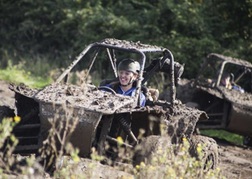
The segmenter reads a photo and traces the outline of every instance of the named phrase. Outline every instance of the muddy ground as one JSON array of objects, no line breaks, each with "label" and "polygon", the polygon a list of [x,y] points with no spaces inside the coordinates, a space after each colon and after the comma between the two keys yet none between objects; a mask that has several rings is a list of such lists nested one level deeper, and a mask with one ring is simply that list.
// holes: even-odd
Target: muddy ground
[{"label": "muddy ground", "polygon": [[[227,177],[225,178],[240,179],[252,179],[252,148],[250,148],[243,146],[239,146],[219,139],[215,139],[219,145],[219,169],[220,167],[222,174]],[[14,104],[13,94],[8,88],[8,83],[4,82],[5,81],[0,81],[0,105],[8,105],[12,107],[14,106]],[[104,171],[106,170],[101,170],[100,177],[104,178]],[[111,172],[118,176],[118,172]],[[111,169],[107,171],[112,171]],[[105,167],[106,169],[106,166],[102,166]]]}]

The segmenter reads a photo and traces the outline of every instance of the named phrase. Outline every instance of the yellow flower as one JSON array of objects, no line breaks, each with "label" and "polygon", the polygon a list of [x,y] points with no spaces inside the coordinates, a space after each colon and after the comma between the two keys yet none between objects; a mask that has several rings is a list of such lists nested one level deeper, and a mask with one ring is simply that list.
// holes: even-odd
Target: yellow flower
[{"label": "yellow flower", "polygon": [[218,167],[216,168],[217,172],[220,172],[220,168]]},{"label": "yellow flower", "polygon": [[202,149],[202,147],[199,143],[197,146],[197,152],[200,153],[201,153]]},{"label": "yellow flower", "polygon": [[78,155],[78,149],[76,150],[75,151],[71,153],[71,156],[74,162],[77,163],[80,161],[80,157]]},{"label": "yellow flower", "polygon": [[76,155],[73,156],[73,160],[76,164],[77,163],[80,161],[80,158]]},{"label": "yellow flower", "polygon": [[121,136],[118,136],[117,139],[118,144],[121,145],[123,144],[123,140]]},{"label": "yellow flower", "polygon": [[141,164],[135,166],[136,169],[139,170],[142,168],[146,167],[145,163],[143,162],[139,163]]},{"label": "yellow flower", "polygon": [[11,135],[10,138],[12,142],[16,140],[16,139],[14,135]]},{"label": "yellow flower", "polygon": [[18,123],[20,122],[21,118],[22,117],[16,116],[15,115],[14,120],[17,124]]},{"label": "yellow flower", "polygon": [[183,142],[187,142],[187,138],[184,137],[182,138]]},{"label": "yellow flower", "polygon": [[75,175],[71,175],[70,179],[71,178],[72,179],[76,179],[76,176]]},{"label": "yellow flower", "polygon": [[144,162],[141,162],[140,165],[141,167],[145,167],[146,166]]}]

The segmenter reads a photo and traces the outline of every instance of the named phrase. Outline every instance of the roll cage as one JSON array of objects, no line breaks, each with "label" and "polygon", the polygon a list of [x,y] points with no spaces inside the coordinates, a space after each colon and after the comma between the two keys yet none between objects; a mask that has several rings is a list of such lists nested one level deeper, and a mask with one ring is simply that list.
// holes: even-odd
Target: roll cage
[{"label": "roll cage", "polygon": [[[139,77],[136,84],[136,88],[137,90],[135,94],[135,99],[139,99],[139,95],[141,91],[141,88],[144,84],[156,71],[156,69],[162,67],[168,58],[170,61],[170,67],[169,72],[171,80],[171,103],[174,104],[176,91],[175,93],[174,70],[174,61],[172,53],[168,49],[161,47],[150,45],[143,44],[139,42],[133,42],[124,40],[112,39],[105,39],[101,41],[91,44],[84,49],[76,58],[71,64],[59,77],[56,81],[57,84],[61,82],[68,83],[68,76],[70,72],[78,63],[84,59],[83,57],[90,51],[94,51],[93,55],[91,56],[91,60],[89,64],[88,71],[88,75],[94,63],[101,50],[105,50],[108,58],[112,67],[115,79],[117,76],[117,57],[115,52],[118,51],[123,52],[127,54],[131,53],[136,55],[139,57],[137,60],[140,64],[140,68]],[[155,54],[155,57],[161,57],[161,59],[157,65],[147,72],[144,71],[147,57],[147,54]],[[136,101],[136,106],[139,105]]]},{"label": "roll cage", "polygon": [[244,88],[246,92],[252,93],[252,65],[250,62],[243,60],[235,58],[229,57],[214,53],[210,53],[207,57],[204,62],[197,78],[196,79],[196,83],[201,84],[206,83],[206,79],[211,79],[212,83],[211,82],[212,87],[217,87],[221,85],[221,83],[220,85],[221,80],[225,74],[233,74],[234,76],[233,83],[237,84]]}]

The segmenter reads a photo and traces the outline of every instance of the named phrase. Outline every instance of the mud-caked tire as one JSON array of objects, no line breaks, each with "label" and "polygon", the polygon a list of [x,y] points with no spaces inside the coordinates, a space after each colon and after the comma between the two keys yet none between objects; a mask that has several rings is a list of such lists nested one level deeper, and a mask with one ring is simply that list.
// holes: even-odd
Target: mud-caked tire
[{"label": "mud-caked tire", "polygon": [[159,136],[151,135],[141,140],[141,141],[135,148],[133,159],[133,164],[134,166],[138,165],[142,162],[144,162],[146,164],[150,164],[152,161],[153,157],[157,156],[158,155],[162,155],[162,151],[165,152],[164,150],[168,150],[168,149],[172,144],[171,145],[171,140],[169,136]]},{"label": "mud-caked tire", "polygon": [[15,116],[14,109],[9,108],[11,107],[5,106],[0,106],[0,124],[4,118],[13,117]]},{"label": "mud-caked tire", "polygon": [[216,168],[218,165],[218,146],[215,140],[209,137],[198,135],[193,135],[190,140],[190,146],[191,144],[189,151],[192,157],[194,157],[199,160],[202,161],[202,172],[206,172],[212,169],[216,169]]},{"label": "mud-caked tire", "polygon": [[248,136],[244,136],[243,139],[243,145],[250,147],[252,147],[252,137]]}]

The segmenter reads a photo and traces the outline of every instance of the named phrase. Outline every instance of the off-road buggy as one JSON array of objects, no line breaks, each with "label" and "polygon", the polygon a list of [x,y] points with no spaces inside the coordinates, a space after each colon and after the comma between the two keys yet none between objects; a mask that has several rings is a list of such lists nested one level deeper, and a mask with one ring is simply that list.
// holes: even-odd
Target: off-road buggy
[{"label": "off-road buggy", "polygon": [[183,102],[196,107],[201,110],[205,111],[209,117],[209,120],[203,120],[198,122],[197,125],[200,129],[222,129],[239,134],[244,136],[244,144],[248,145],[252,145],[251,137],[252,137],[252,86],[252,64],[247,61],[212,53],[205,58],[198,74],[196,78],[192,80],[180,80],[178,88],[178,98]]},{"label": "off-road buggy", "polygon": [[[171,145],[180,143],[182,138],[187,138],[191,145],[190,151],[192,155],[196,155],[196,148],[199,143],[204,144],[205,148],[204,160],[213,162],[210,168],[215,168],[218,161],[217,143],[212,139],[207,137],[199,136],[193,134],[196,124],[199,120],[207,118],[205,112],[195,109],[187,107],[176,99],[176,84],[183,71],[183,66],[174,61],[172,53],[166,48],[129,41],[113,39],[105,39],[88,45],[66,69],[54,83],[42,89],[32,89],[24,85],[11,85],[9,88],[15,92],[16,106],[16,115],[21,116],[21,122],[15,127],[14,132],[19,140],[19,144],[16,148],[16,152],[35,152],[43,146],[43,141],[46,140],[52,125],[57,125],[61,120],[66,125],[75,119],[78,119],[72,134],[69,139],[73,146],[79,149],[79,155],[82,157],[88,157],[91,152],[91,148],[95,148],[100,154],[115,158],[113,151],[106,147],[105,142],[111,146],[115,145],[119,136],[123,139],[122,145],[131,148],[144,144],[144,147],[139,147],[138,154],[133,157],[137,161],[141,161],[146,157],[150,157],[155,150],[155,146],[163,140],[168,140]],[[103,85],[104,81],[100,85],[100,80],[107,79],[106,82],[112,81],[117,78],[117,65],[123,58],[131,58],[137,60],[141,66],[138,79],[136,82],[137,91],[133,97],[116,94],[114,90]],[[168,76],[170,101],[154,100],[148,97],[148,92],[147,81],[150,85],[151,79],[158,72],[164,73]],[[139,94],[143,92],[147,99],[146,106],[140,108],[139,101]],[[2,117],[8,115],[7,110],[2,107],[1,110]],[[160,125],[165,126],[165,137],[161,137],[162,130]],[[79,74],[82,74],[80,80],[78,80]],[[145,154],[141,151],[149,151]]]}]

